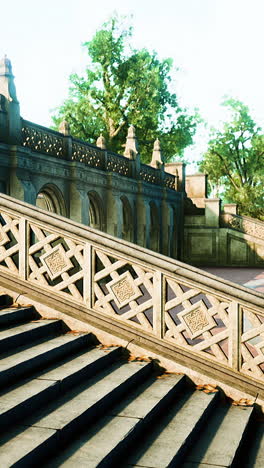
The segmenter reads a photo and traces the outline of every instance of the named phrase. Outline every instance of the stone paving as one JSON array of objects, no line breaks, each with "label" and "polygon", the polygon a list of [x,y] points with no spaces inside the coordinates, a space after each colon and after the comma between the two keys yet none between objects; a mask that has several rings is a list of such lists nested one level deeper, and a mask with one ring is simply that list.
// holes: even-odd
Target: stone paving
[{"label": "stone paving", "polygon": [[230,281],[243,285],[247,287],[255,290],[259,292],[264,293],[264,273],[263,268],[234,268],[224,267],[220,268],[212,267],[204,267],[202,269],[210,273],[223,278]]}]

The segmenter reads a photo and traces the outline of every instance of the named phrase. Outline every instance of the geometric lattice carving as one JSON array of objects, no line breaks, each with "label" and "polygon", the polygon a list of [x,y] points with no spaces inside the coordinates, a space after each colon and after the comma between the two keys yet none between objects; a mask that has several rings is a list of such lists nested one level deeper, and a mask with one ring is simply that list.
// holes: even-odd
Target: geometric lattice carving
[{"label": "geometric lattice carving", "polygon": [[200,335],[206,331],[211,329],[215,327],[216,323],[208,313],[205,305],[202,300],[190,308],[178,314],[179,317],[187,326],[192,339]]},{"label": "geometric lattice carving", "polygon": [[243,308],[243,328],[244,328],[241,339],[242,367],[242,371],[248,374],[263,378],[264,370],[264,317],[249,310]]},{"label": "geometric lattice carving", "polygon": [[47,267],[49,274],[50,278],[53,279],[57,278],[59,276],[64,272],[68,270],[73,267],[73,265],[70,260],[66,257],[65,252],[61,244],[60,244],[53,249],[49,252],[40,257],[41,262]]},{"label": "geometric lattice carving", "polygon": [[170,278],[166,278],[165,319],[165,338],[177,343],[181,346],[190,348],[206,356],[227,364],[229,357],[229,344],[228,342],[230,334],[229,303],[225,301],[221,301],[212,294],[205,293],[198,288],[194,288]]},{"label": "geometric lattice carving", "polygon": [[0,246],[3,245],[9,241],[9,239],[6,233],[6,231],[5,233],[3,229],[0,225]]},{"label": "geometric lattice carving", "polygon": [[68,237],[63,237],[59,234],[55,232],[49,232],[44,228],[30,222],[31,240],[29,250],[29,280],[40,283],[42,285],[55,291],[59,291],[70,295],[79,300],[83,300],[83,278],[84,274],[83,269],[84,264],[83,251],[84,245]]},{"label": "geometric lattice carving", "polygon": [[20,244],[19,223],[19,219],[16,218],[4,212],[0,212],[0,265],[5,268],[7,268],[12,272],[17,274],[19,270],[19,250]]},{"label": "geometric lattice carving", "polygon": [[81,144],[80,142],[76,142],[76,140],[73,140],[72,149],[72,160],[75,160],[86,164],[86,165],[98,168],[102,168],[104,163],[104,152],[95,147],[88,144]]},{"label": "geometric lattice carving", "polygon": [[147,270],[141,266],[135,263],[130,263],[124,259],[113,257],[109,254],[100,250],[95,250],[95,259],[96,269],[93,282],[94,292],[94,308],[110,315],[114,316],[120,320],[127,321],[134,326],[142,328],[153,333],[153,271]]},{"label": "geometric lattice carving", "polygon": [[113,280],[106,285],[110,293],[112,292],[118,307],[123,307],[128,304],[133,300],[135,300],[142,295],[140,290],[134,283],[133,277],[131,275],[128,271],[123,274],[119,276],[118,280]]},{"label": "geometric lattice carving", "polygon": [[36,125],[29,122],[24,121],[24,124],[22,128],[23,146],[28,147],[35,151],[43,153],[47,153],[53,156],[59,157],[63,157],[64,148],[63,141],[63,137],[56,132],[49,129],[44,129]]}]

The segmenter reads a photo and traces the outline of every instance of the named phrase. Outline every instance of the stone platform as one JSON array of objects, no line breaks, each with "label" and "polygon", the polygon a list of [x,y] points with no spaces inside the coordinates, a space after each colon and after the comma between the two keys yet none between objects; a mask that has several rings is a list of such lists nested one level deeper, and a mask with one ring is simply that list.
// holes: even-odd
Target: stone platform
[{"label": "stone platform", "polygon": [[224,267],[220,268],[210,267],[202,267],[202,269],[210,273],[223,278],[227,280],[232,281],[239,284],[263,293],[264,293],[264,273],[263,268],[234,268]]}]

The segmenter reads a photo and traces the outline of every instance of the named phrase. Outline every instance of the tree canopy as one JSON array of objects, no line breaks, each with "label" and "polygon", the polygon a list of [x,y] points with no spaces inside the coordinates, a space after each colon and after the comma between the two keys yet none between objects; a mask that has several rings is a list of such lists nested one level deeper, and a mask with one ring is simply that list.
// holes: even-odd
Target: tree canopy
[{"label": "tree canopy", "polygon": [[209,181],[214,188],[217,196],[219,194],[219,190],[223,190],[223,194],[227,202],[234,202],[239,204],[239,212],[242,214],[264,219],[264,136],[259,128],[250,116],[248,107],[238,100],[228,99],[222,104],[228,107],[231,114],[230,121],[225,123],[222,130],[214,130],[208,145],[208,149],[200,165],[200,169],[208,174]]},{"label": "tree canopy", "polygon": [[114,17],[97,31],[92,40],[84,44],[88,53],[88,64],[85,75],[71,74],[70,79],[71,85],[68,98],[57,111],[53,119],[57,129],[61,120],[67,120],[70,125],[72,135],[93,143],[101,133],[106,139],[107,148],[123,154],[128,126],[132,124],[136,127],[136,132],[140,147],[141,156],[145,162],[150,161],[154,139],[160,138],[163,153],[167,161],[175,155],[182,157],[184,148],[191,144],[196,128],[196,116],[188,114],[186,110],[180,107],[175,93],[171,92],[171,83],[172,59],[159,60],[156,52],[151,52],[146,49],[136,50],[130,46],[130,39],[132,35],[132,27],[123,26],[121,18]]}]

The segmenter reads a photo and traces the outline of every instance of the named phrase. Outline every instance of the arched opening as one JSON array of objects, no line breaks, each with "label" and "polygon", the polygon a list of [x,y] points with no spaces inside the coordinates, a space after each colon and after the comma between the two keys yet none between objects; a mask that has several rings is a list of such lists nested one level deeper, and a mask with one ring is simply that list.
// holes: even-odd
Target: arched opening
[{"label": "arched opening", "polygon": [[158,209],[155,203],[154,202],[150,202],[150,249],[155,251],[158,252],[159,250],[159,245],[160,237],[159,233],[160,231],[159,214]]},{"label": "arched opening", "polygon": [[123,239],[129,241],[133,241],[133,221],[132,210],[128,199],[124,196],[121,197],[122,205],[123,216],[122,237]]},{"label": "arched opening", "polygon": [[55,186],[50,184],[43,187],[39,192],[36,199],[36,206],[42,209],[61,215],[66,216],[66,209],[64,200],[62,195],[59,189]]},{"label": "arched opening", "polygon": [[90,223],[89,225],[93,228],[100,230],[103,230],[104,222],[103,209],[101,200],[99,196],[96,192],[90,192],[88,193],[89,201],[89,215]]}]

